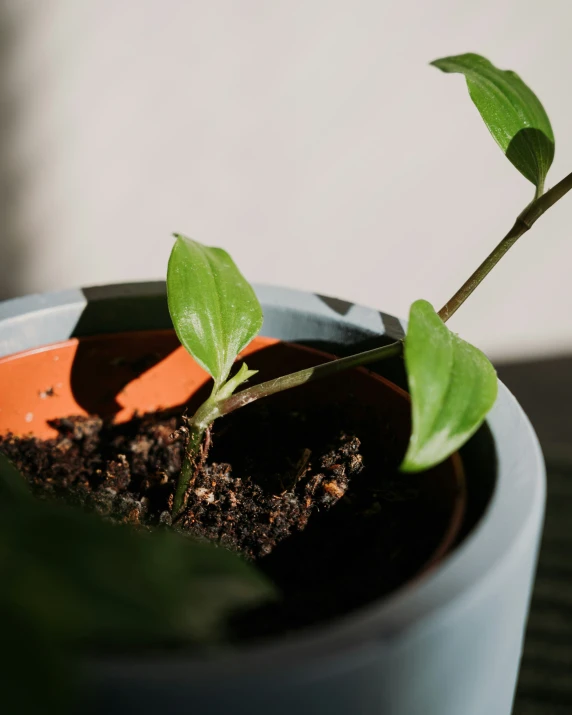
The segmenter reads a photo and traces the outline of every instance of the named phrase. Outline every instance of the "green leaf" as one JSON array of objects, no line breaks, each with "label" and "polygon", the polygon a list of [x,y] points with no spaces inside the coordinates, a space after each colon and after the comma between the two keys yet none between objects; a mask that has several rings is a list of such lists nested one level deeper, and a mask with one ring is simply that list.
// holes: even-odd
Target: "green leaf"
[{"label": "green leaf", "polygon": [[261,307],[253,289],[240,272],[229,255],[222,249],[209,247],[177,234],[176,241],[172,250],[168,266],[167,285],[169,310],[176,332],[182,344],[202,367],[210,373],[218,388],[225,381],[238,354],[258,333],[262,325],[263,316]]},{"label": "green leaf", "polygon": [[402,471],[415,472],[427,469],[441,462],[463,445],[481,425],[497,397],[497,379],[495,370],[484,354],[449,330],[429,303],[419,299],[411,307],[408,328],[404,346],[405,361],[412,404],[412,433],[407,452],[401,467]]},{"label": "green leaf", "polygon": [[516,73],[499,69],[483,57],[476,54],[469,53],[435,60],[431,64],[447,73],[461,73],[465,75],[470,95],[491,133],[507,157],[520,172],[538,188],[537,194],[542,193],[545,179],[554,157],[554,137],[549,119],[538,98]]},{"label": "green leaf", "polygon": [[247,366],[247,364],[243,362],[235,375],[227,381],[224,385],[218,392],[216,396],[217,401],[223,401],[232,395],[235,390],[242,384],[258,373],[258,370],[250,370]]},{"label": "green leaf", "polygon": [[[95,516],[52,502],[40,501],[20,493],[17,480],[25,483],[9,462],[0,458],[0,608],[3,618],[3,643],[9,655],[2,663],[2,701],[8,712],[68,713],[79,672],[78,657],[98,650],[119,649],[135,650],[202,643],[213,644],[223,640],[228,631],[229,617],[237,612],[275,598],[274,588],[255,567],[226,549],[166,530],[136,531],[133,527],[113,525]],[[30,672],[37,687],[30,688]]]},{"label": "green leaf", "polygon": [[236,554],[212,544],[165,530],[150,533],[108,523],[95,516],[55,504],[38,502],[23,508],[1,509],[0,514],[0,576],[11,587],[0,592],[1,611],[18,613],[41,634],[63,645],[92,645],[132,647],[138,644],[212,642],[224,637],[227,617],[236,610],[257,605],[273,596],[273,588],[257,569]]}]

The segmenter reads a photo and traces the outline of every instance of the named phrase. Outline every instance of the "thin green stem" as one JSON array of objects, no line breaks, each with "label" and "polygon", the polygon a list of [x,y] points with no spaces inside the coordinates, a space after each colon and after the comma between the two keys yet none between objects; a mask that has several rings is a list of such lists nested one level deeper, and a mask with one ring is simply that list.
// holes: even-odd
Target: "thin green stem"
[{"label": "thin green stem", "polygon": [[180,473],[178,479],[173,505],[173,514],[178,515],[186,505],[188,490],[199,466],[198,458],[205,433],[214,420],[221,414],[215,398],[212,394],[196,412],[191,419],[187,420],[188,437]]},{"label": "thin green stem", "polygon": [[445,305],[439,310],[439,317],[445,322],[453,315],[506,253],[518,239],[529,228],[517,220],[514,225],[508,233],[489,255]]},{"label": "thin green stem", "polygon": [[309,368],[250,387],[229,397],[219,405],[220,414],[225,415],[258,399],[319,379],[325,378],[349,369],[381,360],[398,355],[402,352],[403,343],[398,341],[384,346]]},{"label": "thin green stem", "polygon": [[521,217],[524,221],[528,223],[529,229],[537,219],[572,189],[572,173],[570,173],[548,191],[536,200],[525,209]]},{"label": "thin green stem", "polygon": [[453,315],[500,260],[521,236],[530,229],[535,222],[553,205],[572,189],[572,172],[548,191],[528,205],[517,218],[514,225],[507,234],[483,262],[454,295],[441,309],[439,315],[445,323]]}]

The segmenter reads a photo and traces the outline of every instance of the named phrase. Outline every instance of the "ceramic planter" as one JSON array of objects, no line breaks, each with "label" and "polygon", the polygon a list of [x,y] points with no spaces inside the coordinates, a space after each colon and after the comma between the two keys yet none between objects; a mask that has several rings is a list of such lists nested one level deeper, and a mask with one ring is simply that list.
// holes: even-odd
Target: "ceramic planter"
[{"label": "ceramic planter", "polygon": [[[501,384],[498,400],[486,424],[462,451],[468,486],[468,506],[460,544],[437,566],[388,597],[327,625],[211,659],[143,655],[94,661],[85,665],[81,709],[101,713],[247,713],[254,715],[303,713],[410,715],[510,715],[544,510],[545,480],[541,453],[530,423],[511,394]],[[78,336],[170,328],[163,283],[104,287],[17,299],[0,305],[0,357]],[[262,335],[311,345],[342,354],[402,336],[401,322],[378,312],[336,300],[284,289],[260,287],[258,291],[265,317]],[[376,366],[397,381],[403,380],[398,359]],[[24,421],[36,418],[29,410],[23,414]]]}]

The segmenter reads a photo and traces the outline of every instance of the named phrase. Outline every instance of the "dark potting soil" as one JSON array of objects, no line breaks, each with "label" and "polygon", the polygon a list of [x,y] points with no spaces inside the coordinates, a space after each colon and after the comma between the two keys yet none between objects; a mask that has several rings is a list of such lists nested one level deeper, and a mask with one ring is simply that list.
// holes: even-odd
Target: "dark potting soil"
[{"label": "dark potting soil", "polygon": [[[235,624],[239,638],[255,637],[320,622],[349,611],[391,591],[413,576],[429,557],[441,538],[443,526],[422,503],[413,479],[396,471],[398,460],[390,427],[373,426],[370,420],[350,423],[343,405],[295,410],[278,397],[254,404],[215,423],[208,459],[194,480],[185,514],[174,527],[186,533],[209,538],[252,559],[277,585],[283,595],[282,603],[253,613]],[[113,520],[130,523],[139,528],[171,524],[170,504],[182,457],[181,411],[148,414],[119,425],[94,417],[71,417],[53,422],[59,436],[46,442],[31,438],[0,437],[0,448],[25,475],[37,497],[63,499]]]}]

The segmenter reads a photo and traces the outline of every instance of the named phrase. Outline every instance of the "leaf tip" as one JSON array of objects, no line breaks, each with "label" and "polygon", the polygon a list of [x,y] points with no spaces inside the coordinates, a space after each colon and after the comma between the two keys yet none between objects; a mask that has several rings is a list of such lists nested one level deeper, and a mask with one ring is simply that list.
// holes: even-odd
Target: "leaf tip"
[{"label": "leaf tip", "polygon": [[430,469],[446,459],[450,456],[454,450],[450,450],[442,453],[438,456],[427,454],[427,444],[420,444],[413,434],[405,455],[399,467],[399,471],[403,473],[414,474],[426,471]]},{"label": "leaf tip", "polygon": [[451,72],[451,57],[441,57],[443,58],[438,58],[430,62],[429,65],[438,69],[444,72]]},{"label": "leaf tip", "polygon": [[399,467],[399,471],[402,473],[410,473],[408,474],[417,473],[424,470],[420,467],[406,455],[403,460]]}]

